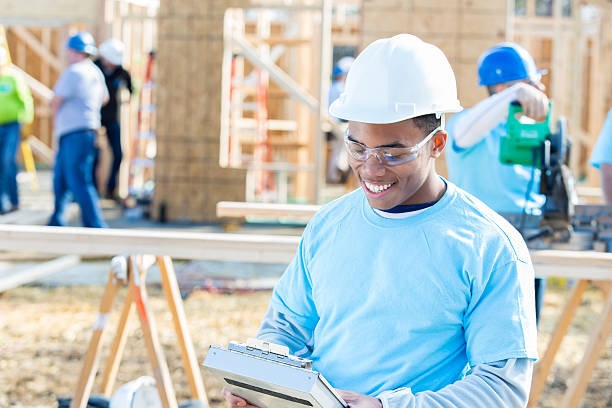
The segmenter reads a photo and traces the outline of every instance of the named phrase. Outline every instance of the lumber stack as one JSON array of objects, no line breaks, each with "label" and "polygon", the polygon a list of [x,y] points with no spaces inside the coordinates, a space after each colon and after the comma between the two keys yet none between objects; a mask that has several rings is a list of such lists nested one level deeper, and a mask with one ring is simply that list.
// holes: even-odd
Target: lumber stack
[{"label": "lumber stack", "polygon": [[157,118],[156,122],[157,150],[155,176],[154,217],[177,221],[204,222],[216,221],[216,202],[224,200],[245,201],[245,170],[221,168],[219,164],[221,113],[221,76],[223,49],[223,21],[225,10],[229,7],[248,7],[247,1],[199,1],[177,0],[161,2],[158,21],[159,26],[157,68]]}]

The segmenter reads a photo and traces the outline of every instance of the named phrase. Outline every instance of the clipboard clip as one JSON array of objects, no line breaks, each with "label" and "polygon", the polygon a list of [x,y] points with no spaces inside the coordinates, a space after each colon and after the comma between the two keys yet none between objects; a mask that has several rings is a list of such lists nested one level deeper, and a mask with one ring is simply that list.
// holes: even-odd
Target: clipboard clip
[{"label": "clipboard clip", "polygon": [[249,355],[300,368],[308,369],[312,369],[312,361],[310,360],[290,355],[289,350],[287,346],[266,342],[262,340],[252,338],[248,338],[247,343],[242,343],[234,341],[229,342],[228,350],[232,352],[240,353]]}]

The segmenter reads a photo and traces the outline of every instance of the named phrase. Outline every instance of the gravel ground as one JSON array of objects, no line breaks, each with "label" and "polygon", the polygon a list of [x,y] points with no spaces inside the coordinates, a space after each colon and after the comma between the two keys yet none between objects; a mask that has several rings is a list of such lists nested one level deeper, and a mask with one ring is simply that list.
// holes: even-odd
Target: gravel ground
[{"label": "gravel ground", "polygon": [[[73,393],[103,290],[103,286],[43,287],[27,286],[0,293],[0,401],[0,407],[56,407],[56,396],[69,396]],[[270,291],[234,294],[214,294],[200,291],[192,293],[185,301],[184,305],[198,360],[203,361],[210,344],[225,345],[231,340],[244,340],[255,333],[261,318],[266,311]],[[593,328],[602,306],[602,294],[595,290],[589,290],[585,300],[553,366],[548,385],[538,407],[557,407],[566,388],[566,382],[579,362],[588,340],[589,330]],[[187,381],[181,366],[180,353],[173,330],[171,318],[160,289],[151,288],[150,298],[164,350],[179,401],[189,400]],[[129,336],[116,384],[122,384],[143,375],[152,375],[136,317],[132,316],[129,326]],[[612,407],[612,339],[608,339],[607,347],[598,363],[583,403],[583,408]],[[539,345],[543,352],[568,293],[566,287],[552,284],[547,293],[540,330]],[[202,369],[206,389],[212,408],[223,407],[219,384]],[[123,292],[117,300],[103,349],[105,357],[120,310]],[[98,375],[94,393],[101,381]]]}]

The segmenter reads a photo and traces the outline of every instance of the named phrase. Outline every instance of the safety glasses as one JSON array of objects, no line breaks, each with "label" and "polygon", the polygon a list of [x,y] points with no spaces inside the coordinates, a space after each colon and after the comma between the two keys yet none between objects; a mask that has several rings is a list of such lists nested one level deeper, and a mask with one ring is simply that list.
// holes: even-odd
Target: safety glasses
[{"label": "safety glasses", "polygon": [[422,141],[415,145],[410,147],[384,147],[370,148],[360,143],[349,139],[348,127],[345,132],[344,139],[346,147],[351,158],[358,161],[363,162],[367,161],[370,156],[374,156],[382,165],[397,165],[409,162],[416,158],[420,149],[439,131],[443,130],[443,126],[439,126],[428,134]]}]

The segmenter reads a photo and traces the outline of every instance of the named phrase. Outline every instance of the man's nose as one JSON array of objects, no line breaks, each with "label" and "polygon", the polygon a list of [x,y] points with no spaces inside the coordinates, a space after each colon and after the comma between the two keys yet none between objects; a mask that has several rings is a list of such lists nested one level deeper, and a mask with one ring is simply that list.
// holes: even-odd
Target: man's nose
[{"label": "man's nose", "polygon": [[370,152],[368,157],[365,162],[363,166],[365,171],[370,174],[379,176],[384,174],[386,169],[381,158],[380,157],[378,151],[373,151],[375,152]]}]

